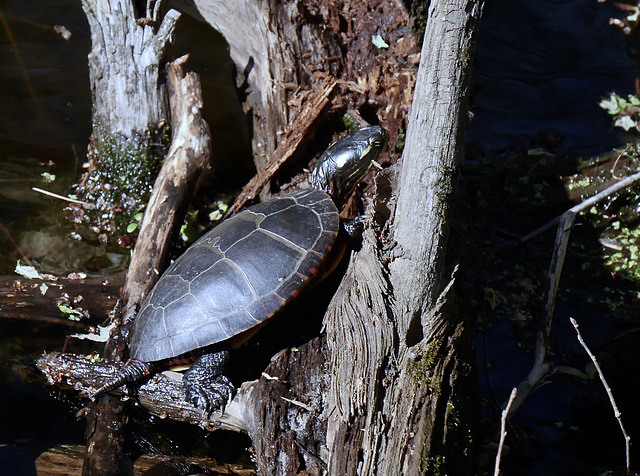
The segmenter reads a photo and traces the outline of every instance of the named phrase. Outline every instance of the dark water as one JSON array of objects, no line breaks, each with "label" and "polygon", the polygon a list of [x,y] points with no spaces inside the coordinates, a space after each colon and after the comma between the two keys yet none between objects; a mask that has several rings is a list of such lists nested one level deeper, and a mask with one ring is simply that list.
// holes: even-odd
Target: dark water
[{"label": "dark water", "polygon": [[[90,131],[90,103],[86,61],[89,45],[86,22],[76,2],[35,2],[3,1],[0,10],[0,221],[18,241],[22,232],[29,229],[38,231],[41,211],[50,206],[51,200],[30,190],[34,186],[66,194],[65,188],[72,182],[79,168],[75,156],[82,157]],[[0,422],[0,474],[35,474],[35,459],[42,450],[62,443],[82,443],[83,423],[77,421],[70,406],[52,399],[43,388],[32,383],[36,374],[33,364],[34,358],[44,350],[56,347],[63,341],[66,329],[36,324],[26,321],[0,320],[0,404],[2,411]],[[19,255],[4,231],[0,231],[0,275],[11,275]],[[73,35],[67,42],[53,30],[55,24],[64,25]],[[43,183],[42,172],[56,174],[57,180],[52,184]]]},{"label": "dark water", "polygon": [[[497,149],[547,146],[562,154],[596,154],[621,144],[622,138],[596,104],[599,97],[613,90],[625,94],[632,91],[637,67],[626,51],[626,39],[607,22],[615,12],[611,6],[590,0],[559,1],[544,0],[521,1],[489,0],[478,47],[472,108],[475,118],[467,136],[471,161]],[[0,8],[0,221],[21,244],[51,226],[44,216],[55,201],[30,191],[33,185],[64,194],[79,175],[90,131],[90,101],[86,56],[90,49],[89,31],[78,1],[37,1],[4,0]],[[84,422],[75,420],[73,404],[57,401],[35,382],[33,360],[44,350],[59,349],[68,330],[22,321],[0,320],[0,406],[4,409],[0,421],[0,469],[13,468],[11,474],[33,474],[35,457],[43,450],[62,443],[83,443]],[[202,76],[206,117],[212,129],[216,164],[219,188],[229,181],[241,183],[252,173],[245,159],[249,156],[246,127],[233,89],[232,72],[224,45],[205,27],[183,18],[177,36],[182,42],[170,50],[170,57],[193,52],[189,65]],[[554,444],[563,438],[552,423],[564,419],[571,393],[555,392],[548,398],[543,391],[534,395],[519,418],[543,423],[535,429],[548,444],[546,452],[525,469],[508,460],[509,474],[565,474],[566,460],[580,457],[579,439],[569,444]],[[496,392],[506,395],[530,364],[515,344],[490,347],[489,357],[496,372],[492,375]],[[0,231],[0,275],[11,274],[19,255],[4,231]],[[497,324],[487,338],[492,342],[515,343],[511,326]],[[52,268],[76,271],[75,250],[58,263],[46,263]],[[46,235],[38,244],[27,246],[30,257],[53,246]],[[64,25],[73,35],[67,41],[54,31],[53,25]],[[50,185],[42,182],[42,172],[55,173],[56,181]],[[605,428],[606,435],[619,436]]]},{"label": "dark water", "polygon": [[475,117],[465,140],[485,150],[516,148],[552,147],[556,153],[588,156],[605,152],[621,144],[622,134],[611,127],[611,122],[597,105],[598,100],[613,90],[624,95],[633,92],[637,65],[627,52],[627,40],[620,30],[609,25],[609,18],[621,15],[608,3],[598,3],[594,0],[535,0],[529,1],[487,0],[476,55],[474,74],[475,91],[471,109]]}]

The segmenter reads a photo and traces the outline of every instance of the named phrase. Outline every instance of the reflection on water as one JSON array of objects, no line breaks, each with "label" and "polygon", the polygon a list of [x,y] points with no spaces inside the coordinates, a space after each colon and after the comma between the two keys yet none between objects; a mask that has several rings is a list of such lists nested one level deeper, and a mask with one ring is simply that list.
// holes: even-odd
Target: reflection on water
[{"label": "reflection on water", "polygon": [[[489,427],[500,418],[500,405],[532,366],[533,328],[542,304],[538,302],[554,235],[553,231],[531,246],[500,253],[495,268],[481,259],[490,247],[504,241],[507,232],[524,234],[569,208],[559,175],[572,173],[577,167],[577,156],[601,154],[623,144],[623,136],[596,102],[613,90],[625,95],[634,91],[637,65],[627,53],[627,41],[621,31],[609,25],[609,18],[621,15],[610,4],[589,0],[488,0],[479,39],[474,76],[473,119],[466,141],[469,146],[468,157],[477,158],[488,152],[488,159],[469,164],[479,166],[467,179],[480,189],[484,186],[496,190],[495,195],[486,194],[489,205],[471,207],[469,278],[476,302],[474,310],[477,326],[475,340],[481,396],[491,403],[483,406]],[[540,476],[579,474],[606,474],[623,463],[623,442],[598,381],[582,381],[555,373],[534,391],[513,417],[507,441],[510,450],[501,463],[505,475]],[[551,338],[552,364],[584,368],[586,356],[575,348],[579,345],[568,317],[577,318],[588,342],[597,349],[599,358],[610,357],[606,375],[614,389],[627,426],[637,428],[636,404],[624,405],[635,393],[637,358],[625,347],[638,338],[614,339],[633,324],[623,324],[603,289],[610,285],[620,294],[633,285],[607,280],[598,269],[588,272],[581,254],[569,251],[562,277]],[[481,293],[520,286],[530,280],[536,282],[531,300],[518,292],[505,298],[508,310],[487,305],[492,298]],[[588,226],[577,226],[571,237],[571,248],[596,256],[600,246],[589,233]],[[551,162],[525,154],[530,148],[544,148],[563,156]],[[527,182],[541,186],[539,198],[528,194]],[[489,439],[497,438],[497,429],[490,428]],[[544,264],[538,268],[538,256]]]},{"label": "reflection on water", "polygon": [[471,109],[474,115],[466,142],[487,149],[550,147],[560,154],[595,155],[620,145],[622,141],[621,132],[612,129],[610,119],[597,105],[598,99],[613,90],[625,95],[633,92],[637,65],[627,54],[627,41],[620,29],[609,26],[609,18],[621,14],[608,3],[599,3],[594,0],[487,0],[480,34],[473,79],[476,87]]},{"label": "reflection on water", "polygon": [[[15,1],[4,2],[4,7],[0,12],[0,105],[0,220],[17,242],[23,230],[44,226],[37,217],[55,201],[31,190],[34,186],[65,194],[75,175],[90,133],[90,100],[86,56],[90,50],[86,21],[79,6],[71,7],[72,2],[23,2]],[[0,233],[0,275],[10,274],[19,255],[4,231]],[[55,31],[55,25],[63,25],[71,35],[68,40]],[[46,183],[42,173],[56,175],[54,183]]]},{"label": "reflection on water", "polygon": [[[79,167],[77,155],[83,156],[90,132],[90,100],[86,56],[90,47],[86,21],[78,3],[69,1],[60,2],[4,0],[0,13],[0,221],[17,241],[25,230],[39,231],[44,226],[41,213],[51,207],[54,201],[32,191],[34,186],[64,194]],[[77,421],[68,405],[55,401],[40,387],[31,383],[35,375],[33,360],[43,350],[58,347],[65,337],[66,329],[31,322],[0,319],[0,406],[5,410],[0,421],[0,467],[17,475],[35,474],[34,460],[43,449],[63,443],[83,443],[83,423]],[[4,232],[0,229],[0,276],[10,275],[20,255]],[[67,41],[53,29],[54,25],[63,25],[72,35]],[[45,172],[56,176],[54,183],[45,183],[41,174]]]}]

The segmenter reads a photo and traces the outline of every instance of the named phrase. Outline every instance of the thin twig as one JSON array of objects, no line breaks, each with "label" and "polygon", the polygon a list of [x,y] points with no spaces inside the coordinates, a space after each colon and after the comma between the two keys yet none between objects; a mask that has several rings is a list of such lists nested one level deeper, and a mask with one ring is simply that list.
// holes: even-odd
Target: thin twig
[{"label": "thin twig", "polygon": [[55,198],[69,202],[74,203],[81,205],[85,207],[89,207],[89,203],[79,200],[73,199],[45,190],[36,187],[32,187],[32,190],[39,193]]},{"label": "thin twig", "polygon": [[623,177],[620,177],[616,175],[616,169],[619,162],[623,155],[625,155],[630,148],[632,144],[628,144],[618,155],[616,159],[612,168],[611,173],[612,177],[616,179],[617,180],[622,180]]},{"label": "thin twig", "polygon": [[504,441],[507,434],[506,427],[508,417],[512,403],[516,396],[517,392],[517,388],[514,387],[510,395],[506,408],[502,411],[500,435],[499,444],[497,452],[494,472],[494,476],[498,476],[500,472],[500,464],[501,456],[504,445]]},{"label": "thin twig", "polygon": [[25,256],[21,249],[15,241],[12,236],[8,229],[0,222],[0,227],[14,246],[26,263],[30,266],[32,266],[32,264],[30,260]]},{"label": "thin twig", "polygon": [[625,441],[626,459],[626,474],[630,475],[630,437],[626,432],[621,417],[621,413],[618,408],[615,401],[611,390],[599,365],[595,356],[591,351],[583,339],[579,329],[578,323],[574,318],[569,318],[576,331],[578,340],[589,356],[595,367],[602,383],[607,393],[616,418],[618,422]]},{"label": "thin twig", "polygon": [[[640,179],[640,172],[627,177],[595,195],[571,208],[569,211],[573,211],[576,214],[594,205],[603,199],[624,188],[629,186]],[[559,216],[548,222],[544,225],[517,240],[520,244],[524,243],[545,232],[557,224],[563,216]]]}]

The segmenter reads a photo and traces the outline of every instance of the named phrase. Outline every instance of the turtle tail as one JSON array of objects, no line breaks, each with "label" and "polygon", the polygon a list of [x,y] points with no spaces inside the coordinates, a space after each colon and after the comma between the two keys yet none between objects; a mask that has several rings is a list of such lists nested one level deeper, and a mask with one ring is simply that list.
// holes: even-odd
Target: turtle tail
[{"label": "turtle tail", "polygon": [[150,374],[153,369],[153,364],[134,359],[131,359],[119,370],[115,377],[111,382],[107,383],[88,396],[91,400],[108,393],[120,387],[125,384],[135,382]]}]

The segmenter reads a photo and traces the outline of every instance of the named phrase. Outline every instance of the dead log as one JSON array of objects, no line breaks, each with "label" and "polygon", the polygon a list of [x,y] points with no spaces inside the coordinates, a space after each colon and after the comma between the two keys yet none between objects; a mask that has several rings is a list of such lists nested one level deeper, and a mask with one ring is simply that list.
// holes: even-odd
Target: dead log
[{"label": "dead log", "polygon": [[202,117],[201,112],[203,106],[201,89],[199,77],[193,72],[185,73],[183,67],[187,59],[186,55],[167,65],[167,82],[170,93],[172,136],[172,143],[156,181],[140,230],[123,290],[123,315],[131,317],[157,280],[165,264],[168,249],[185,215],[198,186],[199,180],[210,166],[211,147],[209,127]]},{"label": "dead log", "polygon": [[[468,447],[467,390],[472,362],[461,311],[454,308],[455,275],[445,265],[451,203],[460,156],[460,139],[463,135],[469,70],[482,1],[431,1],[404,153],[397,180],[392,173],[380,177],[369,211],[373,227],[366,231],[364,246],[353,260],[326,317],[326,346],[321,345],[319,352],[328,356],[329,367],[284,360],[280,354],[271,365],[281,365],[298,380],[280,380],[292,401],[304,404],[313,395],[323,395],[321,414],[307,413],[304,425],[297,427],[287,401],[270,400],[260,409],[260,422],[281,421],[279,428],[263,427],[271,437],[270,445],[260,445],[256,454],[259,471],[268,474],[295,474],[307,467],[326,467],[329,474],[416,474],[428,470],[434,474],[469,471]],[[282,99],[288,91],[312,83],[319,77],[332,75],[353,86],[341,99],[391,130],[393,144],[413,94],[413,76],[398,65],[411,66],[418,53],[398,46],[411,43],[405,11],[394,2],[290,2],[286,4],[245,1],[238,5],[208,0],[179,3],[211,23],[226,37],[240,76],[238,83],[247,86],[246,110],[254,112],[254,154],[267,156],[292,110]],[[371,36],[383,34],[390,50],[376,51],[371,45]],[[251,42],[239,34],[238,23],[255,25]],[[288,63],[294,51],[299,61]]]},{"label": "dead log", "polygon": [[74,220],[80,224],[89,224],[89,230],[99,234],[103,242],[118,233],[125,235],[125,229],[146,204],[155,178],[170,141],[169,115],[162,60],[180,14],[175,10],[164,11],[164,1],[148,2],[147,11],[138,13],[133,0],[82,0],[82,6],[90,26],[92,46],[88,59],[91,92],[93,101],[92,118],[92,135],[84,174],[74,189],[81,201],[92,205],[82,208],[72,204]]},{"label": "dead log", "polygon": [[[157,472],[164,474],[172,470],[179,471],[184,468],[196,467],[211,474],[241,476],[254,476],[255,472],[249,469],[244,469],[240,464],[228,464],[220,465],[214,460],[206,458],[185,458],[177,456],[167,458],[162,456],[145,454],[136,459],[133,466],[135,474],[141,475],[146,474],[153,474]],[[57,476],[73,476],[80,475],[82,471],[82,458],[85,447],[70,445],[59,445],[40,454],[35,462],[35,469],[38,475]]]},{"label": "dead log", "polygon": [[[178,224],[183,218],[200,176],[209,162],[210,140],[208,127],[201,117],[202,100],[199,79],[194,73],[185,75],[182,69],[185,58],[181,58],[168,68],[173,133],[171,145],[143,220],[128,275],[123,289],[122,314],[118,313],[114,322],[119,323],[132,316],[159,276],[172,237]],[[89,405],[87,416],[87,451],[83,470],[84,474],[117,474],[131,472],[131,462],[121,453],[127,419],[126,412],[123,405],[116,397],[106,396]],[[125,360],[127,336],[123,333],[124,327],[118,326],[108,343],[106,353],[112,360]]]},{"label": "dead log", "polygon": [[[122,280],[122,276],[115,276],[111,279],[98,280],[94,278],[80,279],[59,278],[54,280],[48,279],[26,279],[15,276],[2,276],[0,280],[0,319],[29,320],[67,327],[77,332],[87,329],[87,325],[79,318],[92,316],[102,320],[106,320],[109,312],[115,305],[118,299]],[[69,310],[66,314],[57,308],[58,304],[64,305]],[[69,319],[70,315],[80,320]]]},{"label": "dead log", "polygon": [[[416,66],[419,60],[419,45],[411,31],[411,18],[401,2],[382,0],[359,2],[351,0],[340,2],[325,0],[279,2],[275,0],[262,1],[244,0],[229,2],[222,0],[172,0],[173,7],[210,24],[225,37],[237,71],[236,84],[240,92],[244,110],[252,122],[252,146],[256,169],[261,170],[278,146],[287,127],[304,106],[301,93],[314,88],[327,79],[336,80],[339,90],[332,107],[333,111],[357,110],[369,123],[379,123],[389,130],[392,147],[403,133],[412,95]],[[388,47],[378,48],[371,42],[374,35],[382,36]]]},{"label": "dead log", "polygon": [[321,122],[326,116],[331,105],[336,86],[336,81],[328,80],[319,85],[318,90],[305,91],[300,101],[302,108],[294,120],[287,128],[278,146],[266,163],[243,189],[225,215],[229,216],[239,211],[249,201],[253,200],[267,183],[271,180],[277,171],[288,162],[299,158],[306,149],[307,144],[313,137]]}]

